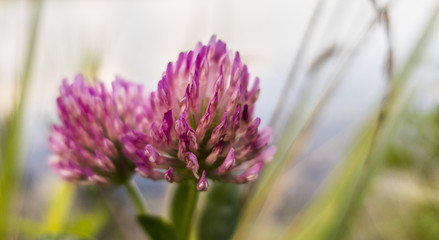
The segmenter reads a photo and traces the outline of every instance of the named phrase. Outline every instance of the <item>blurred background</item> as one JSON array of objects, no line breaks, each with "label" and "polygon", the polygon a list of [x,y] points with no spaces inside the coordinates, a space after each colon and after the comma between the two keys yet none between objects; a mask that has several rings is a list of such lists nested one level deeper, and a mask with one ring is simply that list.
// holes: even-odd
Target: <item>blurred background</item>
[{"label": "blurred background", "polygon": [[[101,80],[109,85],[116,75],[145,85],[147,89],[154,90],[169,61],[175,61],[179,52],[193,49],[198,41],[206,43],[213,34],[227,43],[229,49],[239,51],[253,78],[257,75],[261,80],[261,92],[256,111],[264,125],[271,125],[274,131],[278,154],[256,188],[265,189],[260,196],[264,203],[254,205],[257,213],[252,212],[251,207],[242,207],[243,216],[234,239],[279,239],[283,236],[307,236],[307,228],[313,225],[315,219],[330,219],[339,224],[336,233],[322,233],[352,239],[436,239],[439,235],[439,96],[439,46],[438,3],[434,0],[386,0],[238,1],[83,0],[2,1],[0,5],[0,142],[1,146],[0,239],[36,239],[51,236],[78,236],[85,239],[143,239],[144,235],[132,217],[135,213],[123,189],[78,187],[63,182],[47,165],[50,124],[57,121],[55,105],[59,85],[64,78],[71,80],[79,73]],[[165,215],[172,185],[136,178],[152,212]],[[359,161],[355,162],[359,144],[369,139]],[[337,204],[332,214],[326,214],[328,204]]]}]

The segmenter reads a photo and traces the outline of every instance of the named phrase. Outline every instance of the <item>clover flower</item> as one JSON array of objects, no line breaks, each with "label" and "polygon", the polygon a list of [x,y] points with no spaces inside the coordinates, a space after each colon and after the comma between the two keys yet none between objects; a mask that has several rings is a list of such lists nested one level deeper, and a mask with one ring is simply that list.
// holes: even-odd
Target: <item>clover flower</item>
[{"label": "clover flower", "polygon": [[132,127],[141,122],[143,117],[139,114],[145,100],[142,87],[118,78],[112,84],[113,92],[111,93],[106,90],[103,83],[99,82],[93,85],[88,85],[82,75],[78,75],[72,84],[68,84],[67,80],[64,80],[60,88],[60,95],[57,99],[57,109],[61,124],[54,124],[52,134],[49,139],[50,148],[54,153],[50,158],[49,163],[54,170],[62,177],[70,181],[79,183],[116,184],[125,182],[134,172],[134,161],[129,160],[129,155],[124,154],[125,150],[121,141],[123,135],[131,132]]},{"label": "clover flower", "polygon": [[246,183],[256,179],[264,163],[270,160],[275,151],[274,147],[267,148],[271,138],[271,130],[267,128],[259,129],[261,118],[254,118],[254,106],[259,94],[259,78],[255,79],[253,85],[249,88],[249,75],[247,66],[242,63],[238,51],[234,55],[227,50],[225,43],[213,36],[207,45],[198,44],[194,51],[182,52],[175,63],[170,62],[158,85],[157,91],[151,93],[148,101],[143,107],[145,117],[141,128],[125,136],[123,141],[132,155],[136,154],[139,159],[136,163],[136,171],[144,177],[155,179],[165,179],[170,182],[176,182],[188,179],[198,179],[197,190],[202,191],[208,190],[208,178],[227,182],[240,183]]}]

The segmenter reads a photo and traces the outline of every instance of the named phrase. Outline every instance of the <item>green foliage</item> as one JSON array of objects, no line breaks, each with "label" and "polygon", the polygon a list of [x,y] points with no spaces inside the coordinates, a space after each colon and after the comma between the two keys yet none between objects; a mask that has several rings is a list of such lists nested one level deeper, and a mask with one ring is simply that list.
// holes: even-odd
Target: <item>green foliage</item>
[{"label": "green foliage", "polygon": [[411,223],[410,227],[413,231],[412,235],[413,239],[436,240],[439,235],[439,205],[424,204],[419,206],[414,217],[409,219],[411,219]]},{"label": "green foliage", "polygon": [[170,223],[166,221],[160,217],[150,214],[143,214],[137,216],[137,219],[139,223],[142,227],[145,232],[149,235],[152,240],[170,240],[177,239],[176,236],[175,227]]},{"label": "green foliage", "polygon": [[19,166],[18,161],[18,152],[19,134],[21,134],[20,128],[17,121],[18,121],[17,113],[13,112],[6,120],[3,127],[4,127],[1,132],[0,161],[0,212],[2,212],[2,216],[0,219],[0,239],[7,238],[8,232],[11,226],[12,212],[11,212],[18,185]]},{"label": "green foliage", "polygon": [[75,186],[69,183],[61,182],[56,188],[47,208],[46,213],[45,221],[41,223],[30,219],[21,219],[19,224],[20,234],[24,239],[35,239],[39,236],[39,239],[90,239],[98,234],[107,221],[108,215],[105,210],[101,205],[95,204],[91,210],[82,210],[72,211],[75,192]]},{"label": "green foliage", "polygon": [[37,238],[37,240],[93,240],[93,238],[83,237],[79,237],[74,235],[68,234],[60,234],[56,235],[44,235]]},{"label": "green foliage", "polygon": [[198,239],[206,239],[215,240],[230,239],[236,227],[241,207],[240,189],[236,184],[224,183],[214,183],[214,185],[209,188],[206,205],[201,216],[198,227]]},{"label": "green foliage", "polygon": [[389,140],[389,144],[385,153],[385,167],[395,169],[406,170],[410,169],[414,173],[427,177],[434,176],[437,167],[439,163],[439,142],[436,140],[439,139],[439,112],[437,108],[432,112],[426,112],[417,110],[412,107],[405,111],[399,120],[399,122]]},{"label": "green foliage", "polygon": [[97,208],[89,212],[82,212],[73,218],[71,222],[66,228],[66,232],[73,234],[77,236],[86,237],[92,237],[97,236],[104,226],[107,221],[108,215],[101,209]]}]

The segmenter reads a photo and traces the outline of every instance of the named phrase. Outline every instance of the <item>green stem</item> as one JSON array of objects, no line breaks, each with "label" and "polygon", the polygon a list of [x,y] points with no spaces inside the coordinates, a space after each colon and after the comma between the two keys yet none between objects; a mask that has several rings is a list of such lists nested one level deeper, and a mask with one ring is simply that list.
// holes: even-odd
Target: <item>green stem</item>
[{"label": "green stem", "polygon": [[186,240],[190,238],[190,235],[193,218],[193,214],[197,203],[198,197],[198,192],[194,183],[184,182],[178,184],[176,189],[172,203],[171,217],[176,230],[177,235],[179,240]]},{"label": "green stem", "polygon": [[144,214],[148,213],[146,203],[134,180],[128,180],[124,185],[139,214]]}]

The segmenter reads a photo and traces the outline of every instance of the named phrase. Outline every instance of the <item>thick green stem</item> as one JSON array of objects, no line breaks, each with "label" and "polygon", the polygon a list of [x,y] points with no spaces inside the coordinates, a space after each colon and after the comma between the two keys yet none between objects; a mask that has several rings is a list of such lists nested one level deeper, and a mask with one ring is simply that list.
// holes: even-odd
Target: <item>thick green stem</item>
[{"label": "thick green stem", "polygon": [[126,189],[138,212],[138,214],[144,214],[148,213],[146,203],[134,180],[128,180],[124,185]]},{"label": "thick green stem", "polygon": [[171,217],[176,230],[178,240],[186,240],[190,238],[191,227],[193,220],[193,214],[197,203],[198,197],[198,192],[196,188],[195,184],[187,182],[183,183],[179,183],[177,186],[172,203]]}]

